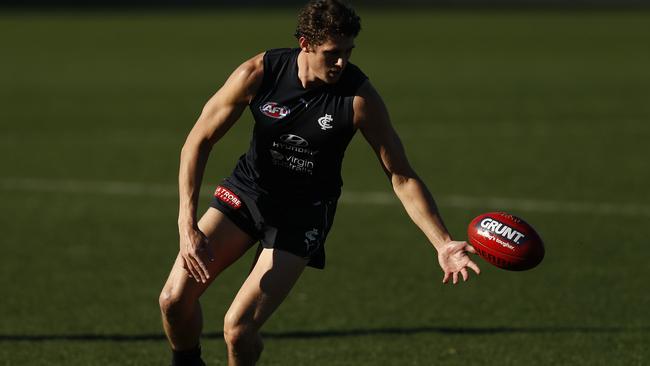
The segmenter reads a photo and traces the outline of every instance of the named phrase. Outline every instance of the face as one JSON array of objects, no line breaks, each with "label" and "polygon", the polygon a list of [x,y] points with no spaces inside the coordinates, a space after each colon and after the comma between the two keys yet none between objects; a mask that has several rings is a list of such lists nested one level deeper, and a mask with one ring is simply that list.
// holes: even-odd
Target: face
[{"label": "face", "polygon": [[321,45],[313,46],[307,44],[307,41],[301,38],[301,46],[306,52],[308,62],[310,68],[314,73],[317,78],[329,84],[336,83],[339,79],[349,60],[354,46],[354,38],[350,37],[338,37],[334,39],[329,39]]}]

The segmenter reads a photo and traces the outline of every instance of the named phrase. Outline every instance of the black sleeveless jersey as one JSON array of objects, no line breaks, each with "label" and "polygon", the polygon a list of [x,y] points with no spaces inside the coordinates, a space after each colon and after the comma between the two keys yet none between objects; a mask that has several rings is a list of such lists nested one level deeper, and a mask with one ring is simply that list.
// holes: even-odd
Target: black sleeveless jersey
[{"label": "black sleeveless jersey", "polygon": [[255,124],[248,152],[241,156],[231,176],[228,181],[236,187],[255,196],[264,195],[280,199],[313,199],[336,198],[340,195],[342,183],[341,169],[344,152],[355,132],[353,124],[353,99],[357,90],[367,78],[358,67],[349,63],[337,83],[308,89],[304,89],[298,77],[297,59],[301,49],[272,49],[264,54],[264,78],[259,90],[250,105]]}]

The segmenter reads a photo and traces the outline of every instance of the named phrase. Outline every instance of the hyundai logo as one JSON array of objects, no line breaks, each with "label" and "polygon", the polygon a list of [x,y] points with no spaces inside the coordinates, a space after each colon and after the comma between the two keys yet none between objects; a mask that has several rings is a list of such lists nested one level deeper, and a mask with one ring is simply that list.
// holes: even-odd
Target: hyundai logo
[{"label": "hyundai logo", "polygon": [[306,147],[309,145],[308,141],[299,136],[291,134],[287,134],[280,136],[280,140],[284,143],[299,147]]}]

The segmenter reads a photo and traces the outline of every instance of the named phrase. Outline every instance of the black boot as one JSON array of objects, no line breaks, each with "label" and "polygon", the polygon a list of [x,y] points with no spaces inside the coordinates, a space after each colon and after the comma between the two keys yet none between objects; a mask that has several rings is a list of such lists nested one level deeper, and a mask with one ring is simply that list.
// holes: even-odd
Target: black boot
[{"label": "black boot", "polygon": [[172,351],[172,362],[171,366],[205,366],[205,364],[201,358],[201,349],[200,345],[198,345],[191,349],[179,351]]}]

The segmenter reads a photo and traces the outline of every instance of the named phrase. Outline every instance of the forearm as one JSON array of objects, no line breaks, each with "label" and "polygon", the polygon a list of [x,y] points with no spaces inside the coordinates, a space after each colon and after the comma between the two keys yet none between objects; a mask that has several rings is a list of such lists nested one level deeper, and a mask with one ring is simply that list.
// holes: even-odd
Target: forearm
[{"label": "forearm", "polygon": [[197,226],[197,220],[196,215],[199,193],[202,180],[211,147],[208,141],[203,141],[197,142],[188,138],[181,152],[179,174],[179,207],[178,226],[181,231],[189,228],[193,228]]},{"label": "forearm", "polygon": [[391,179],[394,191],[402,203],[410,218],[421,230],[438,251],[446,243],[452,240],[438,212],[436,204],[431,194],[421,180],[416,176],[407,177],[401,176],[394,176]]}]

